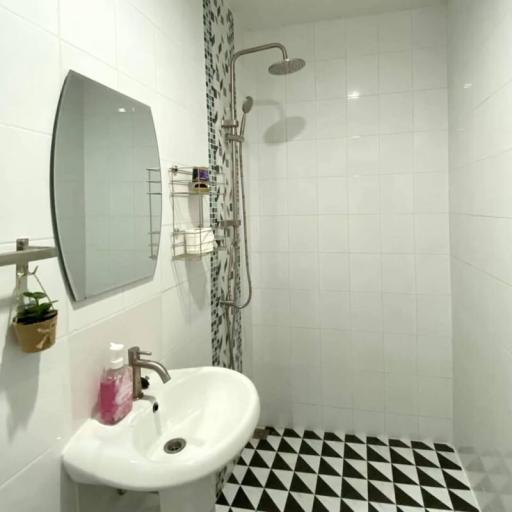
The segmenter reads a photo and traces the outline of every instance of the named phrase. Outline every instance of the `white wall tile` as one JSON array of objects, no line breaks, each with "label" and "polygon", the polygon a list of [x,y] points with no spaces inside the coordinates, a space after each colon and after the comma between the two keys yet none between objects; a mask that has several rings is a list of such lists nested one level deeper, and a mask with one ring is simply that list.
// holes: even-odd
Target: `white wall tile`
[{"label": "white wall tile", "polygon": [[321,233],[322,225],[316,216],[294,216],[289,218],[289,247],[290,251],[315,252],[321,242]]},{"label": "white wall tile", "polygon": [[[9,80],[2,80],[0,87],[0,122],[46,133],[52,132],[54,114],[59,95],[60,80],[59,67],[59,54],[58,39],[6,10],[0,9],[0,56],[5,72],[9,74]],[[33,87],[33,83],[37,83],[37,87]]]},{"label": "white wall tile", "polygon": [[279,253],[265,252],[257,255],[259,259],[258,285],[264,288],[276,288],[285,289],[290,286],[290,272],[289,259],[287,253]]},{"label": "white wall tile", "polygon": [[380,95],[380,133],[393,133],[411,131],[413,124],[413,100],[410,92],[399,93]]},{"label": "white wall tile", "polygon": [[379,252],[381,236],[380,216],[376,215],[351,215],[349,218],[349,243],[351,252],[367,252],[374,253]]},{"label": "white wall tile", "polygon": [[[265,171],[269,178],[276,177],[287,168],[287,176],[292,179],[300,177],[315,177],[320,171],[320,158],[318,161],[318,169],[317,166],[317,153],[320,154],[320,141],[309,140],[303,141],[294,141],[286,143],[286,153],[281,149],[283,146],[275,144],[266,146],[269,152],[278,153],[277,160],[271,161],[263,162],[261,156],[259,163]],[[335,157],[331,156],[333,161],[324,166],[328,167],[331,165],[336,169],[336,164]]]},{"label": "white wall tile", "polygon": [[416,415],[418,404],[417,387],[418,389],[416,376],[392,373],[386,374],[386,409],[392,413],[396,414],[411,415]]},{"label": "white wall tile", "polygon": [[351,325],[353,329],[360,330],[374,330],[379,331],[382,327],[382,298],[380,294],[376,293],[369,293],[351,292],[350,299]]},{"label": "white wall tile", "polygon": [[259,185],[260,193],[260,211],[262,215],[282,215],[287,213],[288,209],[287,201],[288,193],[288,181],[283,179],[275,179],[273,180],[262,180]]},{"label": "white wall tile", "polygon": [[383,411],[385,407],[385,374],[378,372],[357,372],[354,376],[354,405],[356,409],[371,411]]},{"label": "white wall tile", "polygon": [[22,2],[18,2],[15,0],[2,0],[0,4],[15,13],[39,25],[49,31],[57,34],[58,26],[58,0],[50,0],[46,2],[42,2],[35,0]]},{"label": "white wall tile", "polygon": [[291,360],[293,365],[302,365],[304,366],[309,364],[315,367],[321,365],[321,357],[320,334],[318,330],[314,329],[292,328],[290,331],[290,337],[292,341],[291,346]]},{"label": "white wall tile", "polygon": [[[0,487],[0,494],[2,498],[2,504],[10,509],[15,509],[21,512],[28,512],[39,509],[43,503],[50,510],[73,510],[76,504],[76,497],[71,483],[61,467],[61,451],[63,447],[60,443],[54,450],[50,450],[34,461],[13,478]],[[27,482],[30,482],[31,492],[27,492],[26,488]]]},{"label": "white wall tile", "polygon": [[347,165],[348,171],[352,174],[376,174],[379,166],[379,138],[376,136],[353,136],[348,139],[347,160]]},{"label": "white wall tile", "polygon": [[388,174],[380,177],[381,189],[381,211],[386,214],[399,213],[412,213],[414,209],[413,178],[411,174]]},{"label": "white wall tile", "polygon": [[427,130],[444,130],[448,128],[447,111],[447,95],[445,89],[436,89],[438,90],[416,91],[414,94],[414,129],[418,131]]},{"label": "white wall tile", "polygon": [[366,411],[354,409],[354,428],[356,432],[367,432],[371,435],[377,435],[385,429],[385,414],[381,412]]},{"label": "white wall tile", "polygon": [[388,53],[380,55],[379,60],[379,81],[381,93],[393,93],[407,91],[411,90],[412,80],[412,58],[410,52],[400,52],[396,53]]},{"label": "white wall tile", "polygon": [[338,60],[320,61],[316,62],[316,97],[321,100],[343,98],[346,96],[347,87],[346,72],[346,61],[343,59],[336,59]]},{"label": "white wall tile", "polygon": [[[116,64],[116,53],[115,4],[115,0],[94,0],[86,4],[78,4],[72,0],[63,0],[60,4],[60,31],[63,39],[88,52],[107,63],[112,65]],[[94,30],[89,29],[94,26]]]},{"label": "white wall tile", "polygon": [[392,52],[404,50],[410,47],[412,40],[412,22],[411,11],[396,12],[386,13],[379,16],[379,48],[380,52]]},{"label": "white wall tile", "polygon": [[379,292],[382,288],[381,261],[380,255],[370,254],[352,254],[350,257],[350,275],[351,281],[350,285],[352,291],[361,292]]},{"label": "white wall tile", "polygon": [[415,10],[412,15],[413,27],[413,44],[419,47],[431,47],[442,46],[446,44],[446,26],[447,22],[446,15],[446,8],[443,6],[433,6]]},{"label": "white wall tile", "polygon": [[289,260],[289,285],[291,289],[316,289],[319,278],[319,270],[318,255],[314,253],[293,252],[295,253],[290,253]]},{"label": "white wall tile", "polygon": [[418,374],[425,376],[450,378],[452,373],[452,353],[451,338],[444,336],[439,336],[427,335],[425,336],[418,336],[417,342],[418,348],[418,357],[417,361],[418,367]]},{"label": "white wall tile", "polygon": [[137,10],[125,2],[119,2],[117,13],[118,20],[117,41],[117,61],[120,71],[136,79],[142,83],[152,87],[155,85],[156,77],[155,50],[155,37],[154,26]]},{"label": "white wall tile", "polygon": [[382,336],[381,332],[361,331],[352,331],[351,338],[354,369],[357,371],[365,371],[380,372],[384,371],[384,348]]},{"label": "white wall tile", "polygon": [[449,232],[447,218],[447,214],[419,214],[415,216],[416,250],[420,254],[424,253],[437,254],[448,254],[449,250]]},{"label": "white wall tile", "polygon": [[385,366],[386,372],[391,373],[408,374],[417,375],[417,350],[415,335],[394,333],[384,333]]},{"label": "white wall tile", "polygon": [[284,26],[280,31],[283,43],[287,48],[292,56],[298,56],[303,58],[307,61],[313,60],[315,56],[316,38],[316,33],[314,25],[309,23]]},{"label": "white wall tile", "polygon": [[346,252],[348,251],[348,217],[344,215],[323,215],[318,217],[318,245],[319,251],[327,253],[331,252],[335,253]]},{"label": "white wall tile", "polygon": [[349,277],[350,273],[349,268],[349,260],[348,255],[339,253],[319,253],[319,286],[321,290],[348,291],[350,287],[350,281]]},{"label": "white wall tile", "polygon": [[379,113],[378,96],[363,96],[349,100],[347,113],[348,119],[348,133],[350,136],[365,135],[369,135],[378,133]]},{"label": "white wall tile", "polygon": [[317,131],[316,136],[320,139],[338,139],[346,136],[347,130],[347,106],[345,100],[331,100],[329,101],[319,101],[317,104],[316,118],[317,126]]},{"label": "white wall tile", "polygon": [[402,133],[398,134],[385,134],[380,137],[380,171],[383,173],[406,173],[411,172],[414,168],[414,141],[412,133]]},{"label": "white wall tile", "polygon": [[448,133],[445,131],[434,131],[432,132],[422,132],[414,134],[414,170],[417,172],[446,172],[448,167]]},{"label": "white wall tile", "polygon": [[440,418],[451,418],[452,414],[452,403],[451,380],[447,379],[431,377],[420,377],[418,379],[419,409],[421,415]]},{"label": "white wall tile", "polygon": [[320,324],[323,329],[332,329],[345,330],[349,328],[350,324],[350,315],[349,294],[343,291],[323,290],[320,293]]},{"label": "white wall tile", "polygon": [[[299,73],[290,74],[286,76],[286,96],[288,100],[292,102],[307,101],[311,101],[315,99],[316,93],[316,88],[315,73],[311,66],[307,66]],[[339,87],[343,86],[340,82]],[[302,58],[305,55],[300,54]]]},{"label": "white wall tile", "polygon": [[419,293],[430,293],[435,294],[450,293],[450,282],[449,257],[441,255],[416,255],[417,288]]},{"label": "white wall tile", "polygon": [[366,95],[377,94],[379,91],[379,63],[377,55],[351,55],[347,61],[347,91],[350,96],[361,95]]},{"label": "white wall tile", "polygon": [[380,213],[380,180],[378,175],[354,175],[349,180],[349,212],[355,214],[376,213]]},{"label": "white wall tile", "polygon": [[89,77],[111,88],[115,88],[117,84],[117,70],[113,67],[105,63],[88,53],[65,42],[61,42],[60,46],[61,58],[61,75],[63,79],[70,69]]},{"label": "white wall tile", "polygon": [[[322,368],[322,402],[324,406],[340,408],[352,408],[353,404],[353,394],[354,382],[351,372],[344,372],[340,373],[338,365],[327,365]],[[337,428],[342,427],[339,424]]]},{"label": "white wall tile", "polygon": [[315,24],[315,36],[316,58],[319,60],[340,58],[341,57],[345,57],[346,51],[346,23],[344,19],[333,19],[335,20],[323,21]]},{"label": "white wall tile", "polygon": [[317,156],[318,176],[333,176],[344,175],[346,172],[346,162],[347,158],[346,141],[345,139],[327,139],[323,140],[318,140],[316,144],[317,152]]},{"label": "white wall tile", "polygon": [[332,329],[321,329],[321,343],[322,365],[325,366],[333,365],[343,370],[343,373],[349,372],[353,364],[350,331],[343,331]]},{"label": "white wall tile", "polygon": [[332,177],[330,178],[320,178],[318,181],[318,212],[321,214],[336,214],[347,213],[347,182],[346,178]]},{"label": "white wall tile", "polygon": [[398,294],[384,293],[382,298],[383,302],[383,328],[385,332],[403,334],[414,334],[416,331],[416,296],[411,294]]},{"label": "white wall tile", "polygon": [[386,253],[414,253],[414,217],[410,215],[387,214],[382,216],[382,251]]},{"label": "white wall tile", "polygon": [[448,213],[448,179],[446,174],[440,173],[423,173],[415,175],[414,180],[414,200],[416,213]]},{"label": "white wall tile", "polygon": [[[47,173],[41,174],[39,166],[40,162],[48,162],[50,158],[51,144],[50,136],[20,129],[3,126],[0,130],[0,165],[5,169],[11,169],[5,176],[3,181],[9,193],[4,193],[0,205],[0,217],[2,221],[4,241],[14,241],[19,235],[20,230],[31,235],[36,238],[52,238],[53,234],[52,230],[50,206],[48,191],[49,185],[49,177]],[[18,207],[29,199],[35,210]],[[12,222],[12,212],[17,212],[18,223]],[[38,212],[37,216],[33,215],[34,210]]]},{"label": "white wall tile", "polygon": [[[302,140],[300,139],[311,140],[315,138],[317,127],[317,117],[320,123],[321,118],[320,113],[317,115],[316,106],[314,102],[302,102],[298,103],[291,103],[286,105],[286,122],[284,126],[288,140]],[[284,136],[284,132],[273,142],[282,141]],[[343,136],[342,132],[337,136]]]},{"label": "white wall tile", "polygon": [[430,334],[451,335],[451,301],[448,295],[417,295],[417,310],[418,334]]},{"label": "white wall tile", "polygon": [[411,255],[382,255],[382,262],[383,291],[394,293],[414,293],[416,289],[415,257]]},{"label": "white wall tile", "polygon": [[413,60],[414,89],[433,89],[446,87],[447,83],[447,75],[446,52],[444,47],[438,48],[419,48],[414,51]]},{"label": "white wall tile", "polygon": [[350,18],[346,20],[347,38],[347,52],[350,54],[373,54],[378,52],[378,21],[377,17],[369,16],[365,16],[363,17]]},{"label": "white wall tile", "polygon": [[[287,148],[289,153],[298,152],[299,155],[303,154],[305,148],[311,150],[307,145],[311,141],[301,141],[299,142],[290,143],[291,148],[284,144],[257,144],[258,171],[258,176],[260,179],[273,180],[277,178],[283,178],[287,176]],[[307,175],[310,168],[307,161],[304,161],[303,166],[296,169],[296,176]],[[316,168],[313,165],[313,170]]]},{"label": "white wall tile", "polygon": [[414,415],[409,415],[393,414],[386,414],[386,431],[390,436],[401,437],[408,439],[417,439],[419,435],[418,417]]}]

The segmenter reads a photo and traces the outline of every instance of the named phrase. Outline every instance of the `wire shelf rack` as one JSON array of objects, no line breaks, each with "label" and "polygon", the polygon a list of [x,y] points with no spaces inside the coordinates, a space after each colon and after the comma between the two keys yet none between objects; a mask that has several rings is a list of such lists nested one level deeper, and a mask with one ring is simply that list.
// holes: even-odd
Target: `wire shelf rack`
[{"label": "wire shelf rack", "polygon": [[[215,226],[211,226],[209,215],[209,200],[210,194],[218,192],[223,185],[223,181],[217,180],[213,182],[206,178],[210,172],[209,166],[197,166],[175,165],[169,168],[170,199],[172,206],[172,254],[175,259],[195,259],[211,253],[223,245],[223,238],[216,236]],[[181,199],[187,199],[189,214],[186,219],[181,213],[180,208],[177,203]]]}]

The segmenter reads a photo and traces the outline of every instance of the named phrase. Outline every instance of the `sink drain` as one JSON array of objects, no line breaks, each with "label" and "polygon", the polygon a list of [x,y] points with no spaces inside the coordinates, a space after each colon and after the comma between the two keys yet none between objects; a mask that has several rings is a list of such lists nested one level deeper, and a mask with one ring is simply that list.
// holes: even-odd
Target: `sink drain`
[{"label": "sink drain", "polygon": [[185,448],[186,444],[186,443],[185,439],[181,438],[174,438],[165,443],[164,447],[164,451],[169,454],[175,454],[180,452]]}]

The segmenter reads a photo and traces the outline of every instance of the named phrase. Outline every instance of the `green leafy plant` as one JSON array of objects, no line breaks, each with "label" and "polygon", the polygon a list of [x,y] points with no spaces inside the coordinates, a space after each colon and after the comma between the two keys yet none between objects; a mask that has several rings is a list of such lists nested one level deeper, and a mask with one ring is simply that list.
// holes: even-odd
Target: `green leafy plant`
[{"label": "green leafy plant", "polygon": [[54,317],[58,313],[53,304],[58,301],[51,301],[49,297],[43,292],[32,292],[28,291],[23,293],[23,297],[29,300],[20,304],[17,309],[16,322],[24,324],[31,324],[45,321]]}]

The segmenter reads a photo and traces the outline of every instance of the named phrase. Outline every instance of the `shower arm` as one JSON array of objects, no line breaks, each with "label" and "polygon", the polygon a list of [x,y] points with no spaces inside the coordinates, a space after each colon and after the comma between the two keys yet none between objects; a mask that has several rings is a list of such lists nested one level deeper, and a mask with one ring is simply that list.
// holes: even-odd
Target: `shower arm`
[{"label": "shower arm", "polygon": [[235,52],[231,58],[230,65],[230,78],[231,100],[230,112],[233,130],[236,130],[237,115],[236,108],[236,96],[235,89],[236,85],[235,80],[235,64],[239,57],[273,49],[277,49],[281,51],[284,60],[288,60],[288,54],[284,45],[280,43],[269,43],[252,47]]}]

